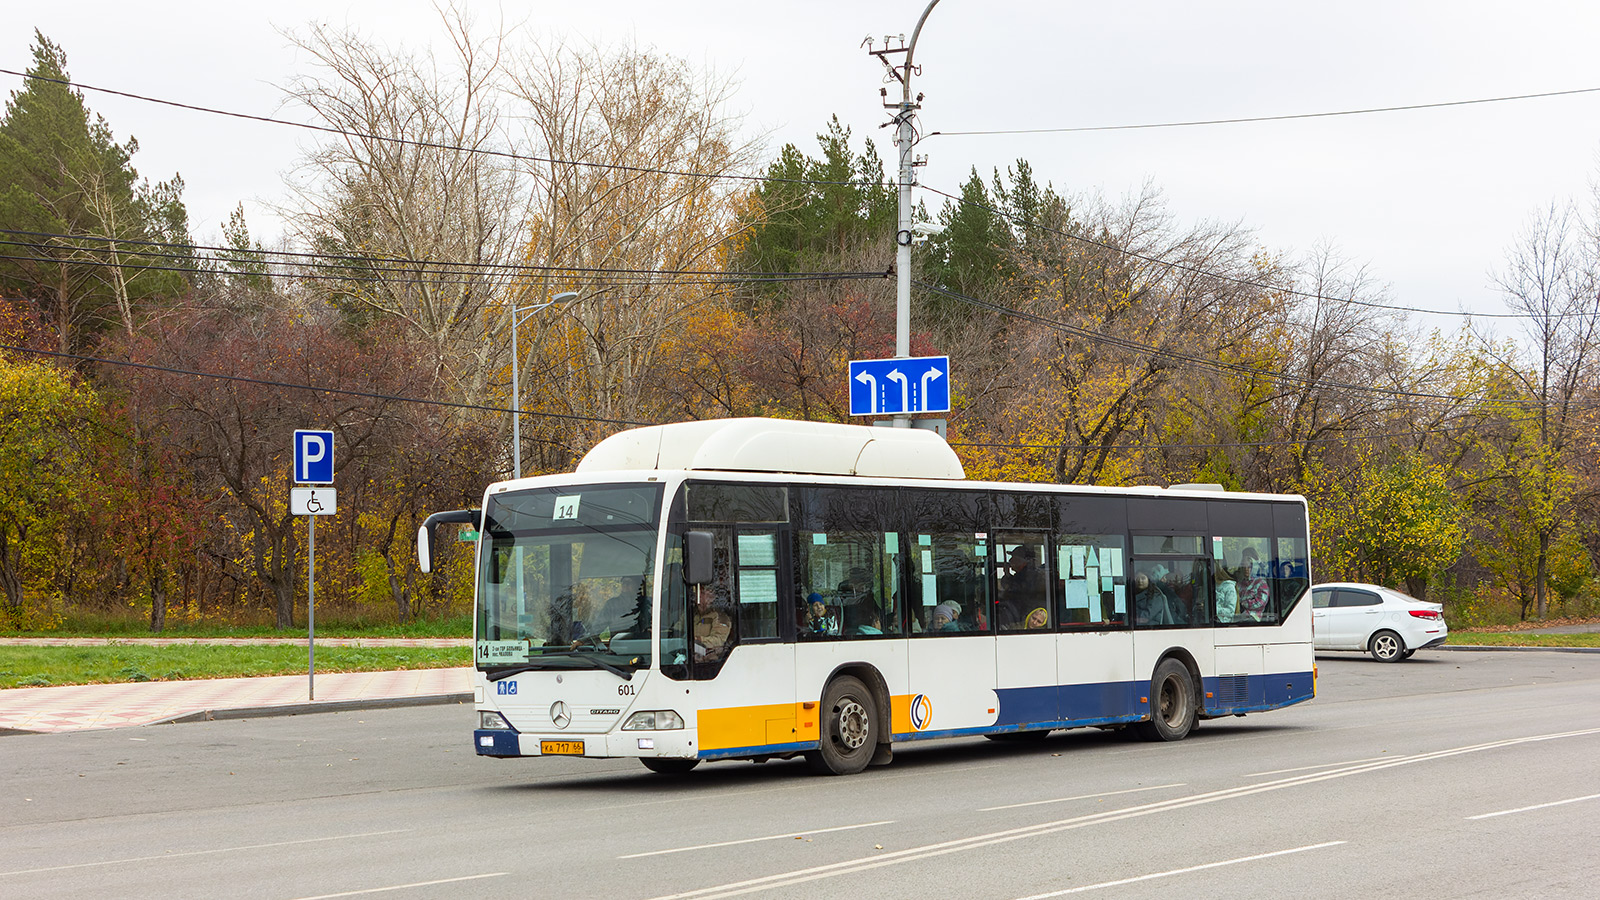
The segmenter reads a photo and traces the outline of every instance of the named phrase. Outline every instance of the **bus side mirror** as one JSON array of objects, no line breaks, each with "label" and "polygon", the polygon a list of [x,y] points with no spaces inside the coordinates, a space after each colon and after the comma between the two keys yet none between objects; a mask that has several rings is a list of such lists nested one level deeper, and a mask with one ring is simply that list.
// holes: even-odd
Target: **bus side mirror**
[{"label": "bus side mirror", "polygon": [[712,533],[705,531],[691,531],[685,533],[684,548],[684,577],[686,584],[699,585],[710,583],[713,579],[714,542]]},{"label": "bus side mirror", "polygon": [[476,530],[481,530],[482,512],[477,509],[463,509],[435,513],[429,516],[418,529],[417,542],[418,568],[423,573],[430,573],[432,566],[433,547],[436,542],[436,527],[441,524],[463,524],[470,525]]},{"label": "bus side mirror", "polygon": [[432,544],[430,528],[425,526],[419,526],[416,538],[418,568],[421,573],[430,573],[432,568],[431,556]]}]

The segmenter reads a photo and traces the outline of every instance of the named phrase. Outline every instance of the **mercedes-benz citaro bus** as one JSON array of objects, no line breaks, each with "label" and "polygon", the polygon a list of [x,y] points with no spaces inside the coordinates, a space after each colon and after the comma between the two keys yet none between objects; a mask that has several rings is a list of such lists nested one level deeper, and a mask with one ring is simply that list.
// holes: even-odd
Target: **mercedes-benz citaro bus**
[{"label": "mercedes-benz citaro bus", "polygon": [[1065,727],[1131,728],[1148,740],[1179,741],[1202,719],[1262,712],[1309,700],[1314,692],[1306,503],[1298,496],[1222,492],[1216,485],[1116,488],[968,481],[956,455],[938,434],[925,430],[744,418],[641,427],[602,440],[568,473],[491,484],[479,509],[435,513],[418,532],[419,559],[427,572],[437,525],[458,522],[477,528],[475,636],[476,753],[493,757],[634,757],[655,772],[683,773],[705,760],[804,758],[816,772],[846,774],[889,762],[896,742],[975,735],[1028,740]]}]

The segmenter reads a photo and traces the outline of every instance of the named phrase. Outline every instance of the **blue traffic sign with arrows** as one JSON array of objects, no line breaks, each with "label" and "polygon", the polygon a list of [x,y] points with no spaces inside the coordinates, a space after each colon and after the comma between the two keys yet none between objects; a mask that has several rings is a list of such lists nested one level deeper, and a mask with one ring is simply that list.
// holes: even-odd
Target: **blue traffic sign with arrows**
[{"label": "blue traffic sign with arrows", "polygon": [[902,358],[851,361],[849,365],[850,415],[901,414],[935,412],[948,412],[950,408],[949,358],[945,356],[934,357]]}]

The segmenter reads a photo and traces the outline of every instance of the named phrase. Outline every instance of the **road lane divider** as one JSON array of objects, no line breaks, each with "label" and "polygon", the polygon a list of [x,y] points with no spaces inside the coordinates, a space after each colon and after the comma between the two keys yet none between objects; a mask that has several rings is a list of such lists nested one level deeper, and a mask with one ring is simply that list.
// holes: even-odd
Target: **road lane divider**
[{"label": "road lane divider", "polygon": [[1585,796],[1555,801],[1513,809],[1488,813],[1467,817],[1467,821],[1472,821],[1537,810],[1600,798],[1600,794],[1593,794]]},{"label": "road lane divider", "polygon": [[1007,810],[1032,806],[1059,803],[1087,799],[1092,799],[1187,786],[1185,782],[1169,784],[1080,795],[1069,797],[1035,801],[978,809],[981,812]]},{"label": "road lane divider", "polygon": [[1044,900],[1061,896],[1135,883],[1261,860],[1346,844],[1346,841],[1330,841],[1317,844],[1258,854],[1250,856],[1196,865],[1188,867],[1065,889],[1058,891],[1033,895],[1019,900]]},{"label": "road lane divider", "polygon": [[454,878],[440,879],[341,892],[297,898],[294,900],[332,900],[336,898],[365,895],[403,890],[491,878],[507,876],[509,872],[496,872],[479,874]]},{"label": "road lane divider", "polygon": [[0,878],[18,875],[33,874],[102,866],[109,866],[160,860],[168,860],[215,854],[279,848],[323,842],[407,833],[415,829],[395,829],[288,841],[162,854],[139,857],[111,859],[72,864],[0,872]]},{"label": "road lane divider", "polygon": [[1600,727],[1564,732],[1505,739],[1349,765],[1339,769],[1310,773],[1252,785],[1223,789],[1116,810],[1108,810],[1080,816],[982,834],[803,869],[660,896],[652,900],[711,900],[778,888],[896,865],[978,848],[1238,798],[1456,756],[1525,744],[1600,734]]},{"label": "road lane divider", "polygon": [[620,860],[662,855],[725,847],[729,846],[790,838],[802,838],[808,836],[892,824],[894,820],[887,820],[877,822],[865,823],[758,837],[732,840],[691,846],[638,853],[616,857]]}]

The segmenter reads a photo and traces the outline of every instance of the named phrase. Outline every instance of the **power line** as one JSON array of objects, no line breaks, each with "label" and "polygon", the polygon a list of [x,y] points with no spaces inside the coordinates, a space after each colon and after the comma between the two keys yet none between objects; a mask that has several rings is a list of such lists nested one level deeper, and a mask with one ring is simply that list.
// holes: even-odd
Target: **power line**
[{"label": "power line", "polygon": [[1600,87],[1585,88],[1485,98],[1383,107],[1320,112],[1153,123],[1067,127],[949,131],[930,131],[927,136],[976,136],[1100,132],[1236,124],[1338,117],[1465,106],[1575,95],[1600,92]]},{"label": "power line", "polygon": [[[885,272],[853,273],[835,273],[709,278],[680,279],[669,271],[658,273],[669,277],[657,279],[645,277],[652,273],[643,272],[637,277],[597,279],[593,282],[605,287],[714,285],[816,281],[839,281],[880,279],[888,277]],[[332,275],[295,272],[276,274],[268,272],[235,271],[206,268],[202,266],[174,266],[122,263],[88,259],[66,260],[69,265],[97,268],[122,268],[196,275],[209,274],[222,276],[280,278],[348,283],[359,279],[352,275]],[[426,273],[397,271],[406,278],[393,280],[426,281],[431,285],[472,285],[480,283],[474,279],[433,277]],[[62,259],[37,255],[0,254],[0,260],[54,264],[63,263]],[[0,240],[0,246],[17,243]]]},{"label": "power line", "polygon": [[[792,279],[851,277],[886,277],[884,272],[747,272],[719,270],[653,269],[562,266],[525,263],[468,262],[381,256],[364,256],[257,248],[251,249],[165,242],[131,238],[113,238],[95,235],[73,235],[0,228],[0,234],[60,240],[152,247],[171,252],[126,251],[131,255],[178,259],[194,259],[194,251],[204,251],[214,254],[217,261],[237,265],[265,264],[296,265],[319,269],[350,270],[362,275],[378,272],[396,272],[410,276],[440,274],[480,274],[498,272],[543,274],[660,275],[714,276],[720,279],[742,279],[755,280],[780,277]],[[0,240],[0,245],[35,247],[37,243]],[[112,252],[108,246],[104,250],[85,247],[66,247],[87,252]],[[290,262],[253,257],[286,257]],[[440,267],[437,273],[430,271],[430,267]]]},{"label": "power line", "polygon": [[1321,302],[1335,302],[1388,311],[1455,317],[1520,319],[1526,317],[1511,313],[1472,313],[1461,311],[1443,311],[1384,304],[1347,297],[1333,297],[1208,270],[1187,264],[1169,261],[1010,215],[1001,210],[919,183],[917,187],[962,205],[980,209],[1014,224],[1055,234],[1067,239],[1155,265],[1204,277],[1222,280],[1241,286],[1277,292]]},{"label": "power line", "polygon": [[1495,401],[1490,399],[1411,391],[1311,378],[1273,370],[1262,369],[1194,356],[1096,332],[1035,314],[979,299],[931,284],[915,282],[918,288],[1008,316],[1029,321],[1082,337],[1093,342],[1111,345],[1139,353],[1178,360],[1200,368],[1226,374],[1239,374],[1312,387],[1334,387],[1361,393],[1376,394],[1397,399],[1438,400],[1460,403],[1502,402],[1513,405],[1524,406],[1535,401]]},{"label": "power line", "polygon": [[[1373,440],[1440,435],[1478,427],[1480,423],[1441,426],[1435,429],[1418,429],[1410,431],[1348,434],[1340,437],[1312,438],[1277,441],[1244,441],[1201,443],[1164,443],[1114,445],[1107,449],[1114,451],[1215,449],[1293,447],[1315,444],[1348,442],[1352,438]],[[962,441],[951,441],[950,445],[983,448],[1027,450],[1054,450],[1062,447],[1061,443],[1043,444]],[[1502,419],[1507,424],[1517,425],[1539,420],[1537,415]]]},{"label": "power line", "polygon": [[711,173],[561,159],[522,154],[511,151],[427,141],[421,141],[349,130],[191,104],[55,78],[0,68],[0,73],[186,110],[264,123],[293,127],[330,134],[398,145],[493,156],[512,160],[643,174],[664,175],[702,179],[753,182],[772,182],[818,186],[884,187],[878,183],[867,181],[830,181],[781,178],[725,173]]},{"label": "power line", "polygon": [[499,413],[518,412],[522,415],[590,423],[642,426],[656,423],[565,414],[512,409],[499,407],[359,391],[192,370],[19,346],[0,344],[0,351],[50,357],[186,376],[252,384],[262,386],[406,403],[412,403],[458,409]]}]

